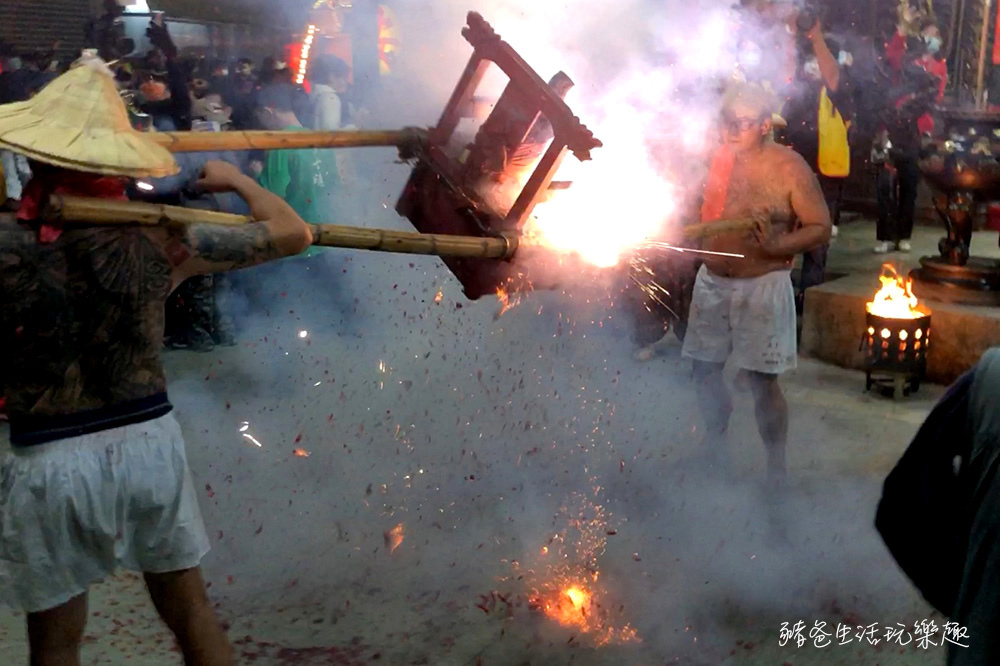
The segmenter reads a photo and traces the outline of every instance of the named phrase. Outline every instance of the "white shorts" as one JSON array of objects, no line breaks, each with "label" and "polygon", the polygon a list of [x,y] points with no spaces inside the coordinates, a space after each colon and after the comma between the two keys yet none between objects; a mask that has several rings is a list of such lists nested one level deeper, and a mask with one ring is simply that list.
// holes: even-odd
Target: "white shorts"
[{"label": "white shorts", "polygon": [[757,278],[727,278],[714,275],[703,265],[697,276],[682,353],[684,357],[703,362],[724,363],[730,358],[742,369],[769,374],[781,374],[797,366],[797,334],[795,300],[789,271],[776,271]]},{"label": "white shorts", "polygon": [[87,591],[89,585],[112,575],[118,567],[149,573],[165,573],[197,567],[210,547],[198,504],[198,498],[187,463],[182,431],[172,414],[151,421],[11,451],[0,465],[0,597],[13,607],[29,613],[52,609]]}]

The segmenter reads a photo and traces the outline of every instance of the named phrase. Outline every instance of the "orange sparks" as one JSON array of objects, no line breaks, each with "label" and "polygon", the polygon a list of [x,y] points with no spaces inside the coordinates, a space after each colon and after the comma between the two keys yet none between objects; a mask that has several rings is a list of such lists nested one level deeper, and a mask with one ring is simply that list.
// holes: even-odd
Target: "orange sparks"
[{"label": "orange sparks", "polygon": [[615,595],[606,587],[600,574],[599,561],[604,552],[608,536],[618,532],[608,526],[609,516],[604,507],[582,494],[574,494],[559,514],[566,526],[541,547],[537,572],[541,575],[533,580],[534,574],[527,579],[533,589],[528,607],[561,625],[576,632],[578,636],[586,635],[588,642],[598,645],[641,641],[622,616],[624,607],[614,601]]},{"label": "orange sparks", "polygon": [[496,291],[498,300],[501,305],[501,309],[497,316],[500,317],[513,308],[519,303],[519,298],[516,296],[512,296],[505,287],[501,286]]},{"label": "orange sparks", "polygon": [[389,550],[391,555],[402,544],[405,534],[404,524],[401,523],[384,533],[385,545]]},{"label": "orange sparks", "polygon": [[296,457],[301,457],[305,458],[310,456],[309,452],[301,448],[297,448],[293,450]]},{"label": "orange sparks", "polygon": [[867,303],[867,312],[880,317],[891,319],[916,319],[926,316],[927,313],[920,309],[918,299],[912,292],[912,280],[904,280],[890,264],[885,264],[879,279],[882,287],[876,292],[872,302]]}]

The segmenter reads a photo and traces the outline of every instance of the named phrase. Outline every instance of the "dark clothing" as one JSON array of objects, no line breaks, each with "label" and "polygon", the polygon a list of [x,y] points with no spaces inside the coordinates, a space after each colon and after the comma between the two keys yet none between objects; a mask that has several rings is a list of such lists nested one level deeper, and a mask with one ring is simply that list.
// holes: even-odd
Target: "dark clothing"
[{"label": "dark clothing", "polygon": [[[227,286],[224,276],[216,275],[192,277],[180,285],[167,300],[165,314],[166,343],[167,347],[209,351],[216,345],[232,344],[234,337],[234,328],[225,309],[222,294]],[[151,180],[157,200],[161,202],[236,214],[249,214],[248,206],[238,195],[231,193],[203,195],[191,200],[191,187],[203,170],[205,163],[211,160],[222,160],[241,167],[245,164],[241,153],[182,153],[175,156],[181,171],[173,176]]]},{"label": "dark clothing", "polygon": [[167,84],[170,94],[170,98],[162,101],[148,102],[143,103],[140,108],[143,112],[151,116],[165,116],[171,118],[177,130],[182,131],[190,131],[192,124],[192,102],[189,91],[189,81],[187,76],[176,61],[170,60],[167,65]]},{"label": "dark clothing", "polygon": [[[799,315],[803,314],[805,291],[810,288],[824,283],[829,248],[829,244],[805,253],[804,252],[799,283],[796,295],[796,308]],[[831,217],[835,224],[839,219],[839,214],[844,184],[844,178],[830,178],[823,176],[818,176]]]},{"label": "dark clothing", "polygon": [[[793,94],[781,112],[788,126],[778,133],[779,141],[792,148],[803,157],[813,170],[818,173],[819,141],[819,117],[820,97],[823,86],[822,82],[799,80]],[[835,109],[840,112],[844,122],[851,122],[854,113],[853,94],[846,68],[842,68],[838,89],[826,92]]]},{"label": "dark clothing", "polygon": [[877,240],[881,242],[897,243],[900,239],[896,224],[898,208],[896,193],[896,179],[892,172],[883,166],[879,166],[875,178],[878,211],[877,226]]},{"label": "dark clothing", "polygon": [[151,396],[104,407],[64,415],[40,416],[25,415],[12,418],[10,424],[10,440],[13,447],[28,447],[104,431],[135,424],[147,422],[163,416],[172,411],[172,407],[165,392]]},{"label": "dark clothing", "polygon": [[[970,524],[965,514],[968,504],[966,480],[962,475],[971,447],[970,391],[974,382],[974,372],[969,372],[954,384],[932,411],[903,455],[885,481],[876,516],[876,526],[897,563],[931,605],[945,615],[951,615],[957,600]],[[924,533],[922,527],[935,525],[933,534]],[[957,472],[953,461],[958,456],[963,465]]]},{"label": "dark clothing", "polygon": [[5,104],[26,101],[30,98],[32,89],[35,87],[34,79],[38,73],[24,68],[0,74],[0,104]]},{"label": "dark clothing", "polygon": [[[1000,643],[995,630],[1000,623],[1000,423],[1000,411],[995,408],[1000,389],[1000,349],[987,352],[974,369],[957,381],[933,410],[900,461],[887,478],[875,523],[897,562],[931,604],[967,632],[964,636],[952,633],[950,642],[945,640],[942,632],[932,638],[938,646],[949,642],[947,666],[976,666],[1000,663]],[[969,647],[956,647],[955,642]]]},{"label": "dark clothing", "polygon": [[[804,158],[819,178],[833,223],[838,224],[844,179],[826,177],[819,172],[819,124],[820,100],[824,84],[820,81],[799,79],[796,92],[785,106],[782,114],[788,125],[779,135],[781,142],[791,147]],[[797,311],[801,315],[803,310],[805,291],[824,282],[829,244],[804,254],[799,284],[796,296]],[[839,84],[836,91],[827,90],[828,97],[845,122],[850,122],[854,114],[852,90],[846,68],[842,68]]]},{"label": "dark clothing", "polygon": [[254,114],[256,107],[256,96],[258,88],[257,78],[236,73],[232,78],[224,100],[233,110],[231,118],[234,128],[238,130],[251,130],[256,128],[256,121]]},{"label": "dark clothing", "polygon": [[166,345],[171,348],[199,351],[211,351],[215,345],[228,345],[234,343],[234,333],[232,325],[222,306],[220,294],[226,287],[224,274],[191,277],[181,284],[171,295],[166,304]]},{"label": "dark clothing", "polygon": [[906,152],[895,157],[895,165],[897,172],[898,191],[897,196],[898,206],[897,221],[894,233],[896,241],[903,240],[909,240],[912,236],[916,211],[916,203],[921,177],[918,157]]},{"label": "dark clothing", "polygon": [[974,666],[1000,663],[1000,639],[995,631],[1000,624],[1000,477],[1000,411],[995,406],[1000,391],[1000,350],[995,349],[986,353],[978,364],[971,385],[966,384],[968,407],[966,412],[941,423],[937,442],[959,439],[971,447],[960,476],[967,503],[960,514],[949,517],[956,523],[969,526],[962,574],[952,619],[968,629],[967,648],[949,647],[948,666]]}]

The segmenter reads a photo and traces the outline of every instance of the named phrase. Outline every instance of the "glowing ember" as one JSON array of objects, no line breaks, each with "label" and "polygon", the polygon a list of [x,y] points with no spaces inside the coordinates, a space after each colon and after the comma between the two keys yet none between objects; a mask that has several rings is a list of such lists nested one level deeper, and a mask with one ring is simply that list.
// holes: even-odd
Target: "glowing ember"
[{"label": "glowing ember", "polygon": [[[916,319],[926,316],[927,312],[920,309],[917,297],[912,294],[912,280],[904,280],[890,264],[884,264],[882,274],[879,278],[882,287],[876,292],[872,302],[867,303],[867,310],[870,314],[889,319]],[[886,332],[882,336],[887,337]]]},{"label": "glowing ember", "polygon": [[[575,494],[570,503],[573,508],[563,507],[560,513],[567,526],[564,530],[554,534],[541,549],[541,559],[546,563],[537,567],[542,577],[533,581],[534,588],[531,594],[529,607],[562,626],[576,631],[597,645],[640,641],[638,635],[620,616],[624,608],[600,583],[598,561],[605,549],[609,532],[618,532],[608,529],[608,517],[604,508],[579,494]],[[526,577],[529,581],[535,576],[533,568]]]},{"label": "glowing ember", "polygon": [[304,449],[298,448],[294,450],[294,455],[297,457],[309,457],[310,453]]},{"label": "glowing ember", "polygon": [[402,522],[390,530],[384,533],[385,546],[388,548],[391,554],[402,544],[405,534],[405,528]]},{"label": "glowing ember", "polygon": [[443,299],[443,293],[442,291],[438,291],[434,299],[435,304],[436,303],[441,303]]},{"label": "glowing ember", "polygon": [[513,295],[503,286],[497,288],[497,299],[501,305],[501,309],[497,316],[500,317],[518,305],[520,301],[520,297],[516,294]]}]

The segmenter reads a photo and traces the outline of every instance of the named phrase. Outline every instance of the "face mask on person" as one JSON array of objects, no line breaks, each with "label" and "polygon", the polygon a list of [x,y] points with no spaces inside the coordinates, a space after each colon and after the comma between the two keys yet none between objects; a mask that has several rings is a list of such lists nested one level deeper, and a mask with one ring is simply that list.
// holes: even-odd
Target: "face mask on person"
[{"label": "face mask on person", "polygon": [[940,51],[942,44],[942,40],[940,37],[931,35],[925,35],[923,38],[928,52],[933,55],[938,53]]},{"label": "face mask on person", "polygon": [[840,51],[838,57],[838,62],[840,66],[845,67],[849,67],[853,65],[853,55],[849,52],[844,51]]},{"label": "face mask on person", "polygon": [[218,75],[221,76],[227,76],[229,75],[229,71],[227,68],[223,68],[218,71]]}]

